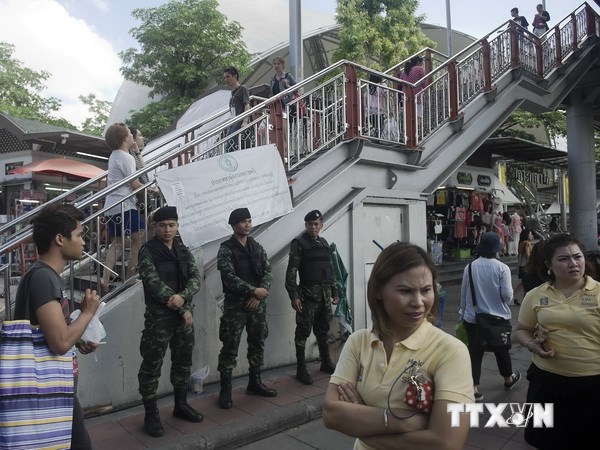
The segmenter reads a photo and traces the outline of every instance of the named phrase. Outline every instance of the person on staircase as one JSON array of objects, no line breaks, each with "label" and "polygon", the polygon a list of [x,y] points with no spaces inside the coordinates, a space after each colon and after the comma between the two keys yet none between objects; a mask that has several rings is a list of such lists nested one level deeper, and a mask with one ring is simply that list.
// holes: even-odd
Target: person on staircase
[{"label": "person on staircase", "polygon": [[549,30],[547,23],[550,19],[549,12],[544,10],[543,4],[538,4],[536,7],[536,13],[533,20],[532,24],[533,30],[533,34],[538,37],[540,37]]},{"label": "person on staircase", "polygon": [[[291,300],[291,306],[296,312],[295,346],[297,362],[297,379],[308,386],[314,382],[307,370],[305,362],[305,348],[306,342],[312,330],[317,340],[321,362],[320,370],[331,375],[335,370],[335,366],[330,358],[327,337],[332,317],[331,304],[337,304],[339,299],[335,283],[330,251],[328,242],[318,235],[323,227],[323,217],[320,211],[312,210],[304,218],[306,231],[302,235],[291,242],[286,277],[285,286]],[[296,283],[298,272],[300,277],[300,284]]]},{"label": "person on staircase", "polygon": [[[240,85],[239,80],[239,71],[234,67],[229,67],[224,70],[224,79],[227,86],[231,91],[231,95],[229,103],[230,115],[231,118],[241,115],[250,109],[250,97],[248,88],[244,85]],[[227,131],[227,136],[232,136],[226,143],[225,150],[227,153],[246,148],[245,140],[245,136],[238,132],[249,124],[250,116],[245,118],[231,125]]]},{"label": "person on staircase", "polygon": [[164,432],[156,402],[156,394],[163,361],[168,345],[171,350],[171,367],[170,380],[173,385],[175,403],[172,416],[192,422],[201,422],[204,416],[187,404],[187,387],[192,365],[192,355],[194,346],[193,307],[192,301],[201,284],[201,276],[191,252],[177,237],[178,227],[178,216],[176,207],[166,206],[155,211],[153,218],[155,222],[155,236],[141,248],[139,256],[140,275],[144,286],[145,312],[145,322],[140,345],[142,363],[138,373],[139,387],[145,410],[144,427],[148,434],[154,437],[162,436]]},{"label": "person on staircase", "polygon": [[[120,187],[106,196],[105,207],[110,207],[106,212],[105,218],[110,242],[106,255],[104,271],[100,281],[101,291],[109,292],[110,276],[118,258],[123,252],[120,241],[123,233],[128,234],[131,242],[126,278],[132,277],[137,269],[137,259],[140,248],[144,241],[145,223],[138,210],[136,197],[131,195],[133,191],[141,187],[142,183],[136,178],[129,183]],[[107,186],[116,184],[136,172],[136,165],[134,157],[129,153],[129,149],[134,145],[134,138],[129,128],[124,123],[115,123],[108,128],[105,135],[106,143],[112,151],[108,163]],[[148,193],[158,194],[158,190],[154,188],[147,188]]]},{"label": "person on staircase", "polygon": [[264,342],[268,335],[268,326],[266,318],[266,301],[272,281],[272,272],[266,252],[258,242],[249,236],[252,229],[251,214],[247,208],[238,208],[231,212],[228,222],[233,230],[233,235],[221,244],[217,256],[217,268],[220,272],[225,296],[223,314],[220,319],[219,338],[223,344],[218,359],[218,370],[220,374],[220,391],[218,403],[221,408],[229,409],[233,406],[231,381],[232,371],[236,365],[239,344],[244,327],[247,332],[249,371],[249,381],[246,391],[247,395],[257,395],[265,397],[276,397],[277,391],[264,385],[261,379],[261,368],[264,358]]}]

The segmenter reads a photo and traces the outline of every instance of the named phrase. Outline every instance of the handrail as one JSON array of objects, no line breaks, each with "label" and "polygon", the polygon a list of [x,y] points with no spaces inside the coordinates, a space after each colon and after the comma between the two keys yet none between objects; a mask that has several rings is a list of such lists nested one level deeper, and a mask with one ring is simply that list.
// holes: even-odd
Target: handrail
[{"label": "handrail", "polygon": [[[77,202],[76,206],[83,208],[92,204],[141,176],[150,172],[167,162],[184,153],[188,148],[192,147],[214,135],[218,134],[244,118],[248,117],[264,108],[266,104],[273,104],[282,98],[314,80],[348,63],[343,60],[319,72],[297,84],[259,104],[240,115],[230,119],[193,139],[180,148],[176,148],[147,162],[143,168],[131,175],[110,186],[105,187],[81,202]],[[161,146],[167,145],[177,140],[198,128],[198,123],[184,126],[177,135],[169,138]],[[28,238],[31,233],[25,231],[18,239],[14,239],[0,246],[0,254],[6,252],[16,242],[22,242]],[[24,215],[3,226],[3,230],[14,227],[25,220]],[[73,192],[69,191],[44,204],[44,206],[64,199]],[[27,219],[33,216],[39,211],[40,206],[26,214]],[[144,187],[151,186],[154,182],[147,182]],[[107,175],[99,175],[100,178]]]},{"label": "handrail", "polygon": [[[218,134],[227,129],[232,125],[263,110],[267,107],[278,103],[284,97],[296,91],[326,75],[334,72],[343,67],[349,67],[369,73],[374,73],[409,88],[415,88],[426,78],[432,79],[443,73],[455,64],[464,62],[468,56],[479,50],[490,35],[504,27],[511,25],[512,20],[507,20],[492,32],[469,46],[430,72],[426,74],[424,78],[414,83],[410,83],[396,78],[384,72],[379,72],[368,67],[345,60],[341,60],[303,80],[278,94],[262,102],[240,115],[230,119],[193,138],[188,142],[169,150],[154,157],[139,171],[113,185],[108,186],[76,203],[80,207],[88,206],[135,179],[156,169],[188,151],[196,145]],[[218,112],[198,123],[191,123],[178,130],[177,134],[160,141],[145,154],[149,154],[195,131],[204,124],[220,116],[224,112]],[[35,215],[38,209],[36,208],[0,228],[0,232],[4,231],[21,223]],[[23,242],[30,234],[25,230],[21,230],[20,234],[13,237],[12,241],[0,246],[0,254],[6,251],[16,242]],[[565,23],[572,23],[574,15],[579,12],[581,5],[568,18],[562,19],[554,29]],[[46,204],[58,202],[73,194],[77,189],[60,195]],[[106,177],[106,173],[90,180],[79,187],[86,187]],[[437,55],[444,55],[432,49],[424,49]],[[541,42],[539,38],[531,34],[533,42]],[[141,191],[153,183],[149,182],[137,191]],[[546,39],[551,39],[551,33],[547,33]],[[587,4],[583,2],[582,6],[587,8]],[[415,145],[414,136],[411,145]],[[209,150],[205,150],[202,154],[206,154]],[[422,140],[428,136],[422,136]]]}]

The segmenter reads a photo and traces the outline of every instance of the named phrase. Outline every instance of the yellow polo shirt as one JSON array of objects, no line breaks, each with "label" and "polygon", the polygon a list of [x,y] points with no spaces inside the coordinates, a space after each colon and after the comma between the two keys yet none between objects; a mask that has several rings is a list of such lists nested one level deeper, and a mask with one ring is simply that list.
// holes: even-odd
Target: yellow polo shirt
[{"label": "yellow polo shirt", "polygon": [[[386,408],[388,396],[394,382],[398,379],[391,394],[390,401],[391,408],[406,408],[406,416],[417,410],[403,403],[407,385],[408,373],[417,367],[434,381],[434,400],[444,400],[461,403],[470,403],[474,402],[470,359],[467,348],[462,342],[424,320],[421,325],[409,338],[395,344],[388,364],[385,349],[378,336],[366,329],[357,331],[351,335],[343,347],[335,372],[329,383],[338,384],[345,382],[355,383],[366,405]],[[370,449],[357,438],[354,449]],[[408,371],[401,375],[409,367]]]},{"label": "yellow polo shirt", "polygon": [[518,321],[524,325],[533,329],[538,322],[549,330],[548,345],[556,351],[553,358],[542,358],[536,354],[532,355],[533,363],[539,368],[562,376],[575,377],[600,375],[600,283],[587,276],[584,287],[574,293],[568,299],[557,289],[546,283],[530,291],[525,297],[521,306]]}]

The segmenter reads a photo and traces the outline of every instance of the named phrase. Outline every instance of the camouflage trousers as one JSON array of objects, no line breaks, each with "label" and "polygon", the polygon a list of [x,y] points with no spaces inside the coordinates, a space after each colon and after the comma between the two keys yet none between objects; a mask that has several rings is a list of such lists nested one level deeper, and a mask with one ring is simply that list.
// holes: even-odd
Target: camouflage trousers
[{"label": "camouflage trousers", "polygon": [[306,297],[302,299],[302,312],[296,312],[296,319],[295,342],[296,351],[304,354],[306,341],[310,335],[311,331],[313,331],[318,343],[326,343],[327,337],[330,327],[330,322],[333,318],[333,314],[331,310],[331,301],[329,297],[313,298]]},{"label": "camouflage trousers", "polygon": [[144,400],[155,396],[158,387],[161,370],[167,347],[171,349],[171,360],[170,381],[175,389],[187,387],[192,365],[192,354],[194,346],[194,326],[185,326],[182,316],[169,310],[154,311],[147,308],[145,315],[145,324],[140,344],[140,351],[142,358],[142,363],[138,374],[139,386],[139,392]]},{"label": "camouflage trousers", "polygon": [[218,360],[218,371],[223,372],[230,371],[235,368],[239,345],[242,333],[245,327],[247,334],[247,356],[250,367],[259,367],[263,365],[264,353],[264,342],[268,334],[268,325],[266,319],[266,302],[262,300],[256,310],[247,312],[244,308],[244,302],[225,302],[224,304],[224,311],[220,321],[219,338],[223,344]]}]

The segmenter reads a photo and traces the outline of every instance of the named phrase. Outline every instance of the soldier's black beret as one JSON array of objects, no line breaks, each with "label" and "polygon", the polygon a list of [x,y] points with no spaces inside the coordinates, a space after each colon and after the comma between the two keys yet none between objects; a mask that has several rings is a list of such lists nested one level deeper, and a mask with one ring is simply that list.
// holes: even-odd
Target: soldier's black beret
[{"label": "soldier's black beret", "polygon": [[172,206],[165,206],[160,208],[155,212],[153,216],[153,220],[158,223],[159,222],[167,220],[171,220],[178,221],[178,216],[176,207]]},{"label": "soldier's black beret", "polygon": [[323,220],[322,219],[322,213],[318,210],[311,210],[304,218],[304,220],[305,222],[312,221],[319,219]]},{"label": "soldier's black beret", "polygon": [[234,225],[240,222],[251,218],[250,212],[249,212],[248,208],[238,208],[231,212],[228,222],[230,225]]}]

